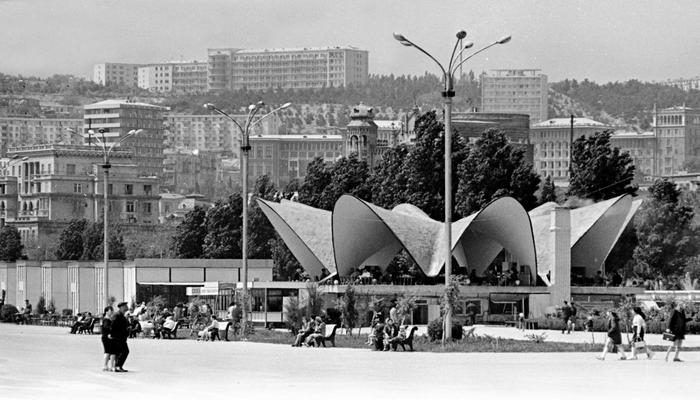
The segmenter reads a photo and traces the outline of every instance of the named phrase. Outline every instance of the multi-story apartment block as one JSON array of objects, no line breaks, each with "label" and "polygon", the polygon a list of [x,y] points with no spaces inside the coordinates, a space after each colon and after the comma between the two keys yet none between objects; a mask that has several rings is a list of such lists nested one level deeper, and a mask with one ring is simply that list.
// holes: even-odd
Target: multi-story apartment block
[{"label": "multi-story apartment block", "polygon": [[339,135],[255,135],[250,137],[251,150],[249,154],[249,183],[254,183],[257,178],[263,175],[268,175],[277,186],[282,188],[293,179],[301,179],[305,177],[308,165],[317,157],[321,157],[326,161],[331,162],[344,155],[343,137]]},{"label": "multi-story apartment block", "polygon": [[[72,218],[83,218],[100,221],[104,205],[103,198],[102,153],[91,146],[43,145],[12,148],[8,152],[9,160],[4,169],[5,174],[0,179],[0,206],[4,222],[17,226],[24,239],[40,240],[59,233]],[[158,218],[159,180],[154,177],[139,177],[132,163],[130,152],[115,150],[112,155],[113,166],[110,172],[110,182],[108,186],[110,219],[114,222],[129,224],[157,224]]]},{"label": "multi-story apartment block", "polygon": [[138,87],[155,92],[171,92],[173,88],[173,66],[169,64],[157,64],[144,66],[138,68]]},{"label": "multi-story apartment block", "polygon": [[90,129],[97,134],[109,145],[117,142],[132,130],[143,130],[140,133],[123,142],[121,146],[132,150],[134,162],[140,175],[161,176],[163,167],[164,131],[164,112],[169,109],[154,105],[123,100],[106,100],[100,102],[83,106],[85,110],[83,132],[85,143],[92,143],[92,139],[88,133]]},{"label": "multi-story apartment block", "polygon": [[[166,115],[165,130],[166,140],[170,148],[188,150],[196,150],[208,152],[221,152],[225,154],[231,154],[234,158],[238,158],[241,140],[239,128],[230,120],[219,114],[194,114],[196,115],[170,113]],[[282,124],[278,115],[271,115],[252,127],[250,135],[260,135],[279,134]],[[231,115],[241,126],[245,125],[247,115]]]},{"label": "multi-story apartment block", "polygon": [[541,73],[539,69],[497,69],[488,74],[481,74],[482,107],[481,111],[485,113],[516,113],[529,115],[531,125],[548,119],[548,91],[547,76]]},{"label": "multi-story apartment block", "polygon": [[208,61],[209,65],[208,86],[209,90],[233,90],[245,88],[252,90],[263,90],[269,88],[312,88],[348,86],[354,84],[365,84],[368,80],[368,51],[350,47],[328,47],[324,48],[274,49],[236,49],[232,48],[216,49],[208,49]]},{"label": "multi-story apartment block", "polygon": [[700,110],[681,106],[677,106],[664,109],[654,113],[652,128],[657,140],[655,155],[656,163],[654,176],[669,175],[674,175],[683,170],[686,160],[690,157],[700,157]]},{"label": "multi-story apartment block", "polygon": [[611,145],[618,148],[624,152],[628,152],[633,161],[636,171],[645,178],[653,176],[655,161],[656,135],[652,132],[616,131],[611,137]]},{"label": "multi-story apartment block", "polygon": [[607,125],[587,118],[573,118],[573,133],[571,118],[555,118],[532,125],[530,132],[530,142],[533,146],[533,166],[535,171],[543,177],[551,176],[555,182],[568,181],[571,143],[580,137],[588,137],[597,132],[601,132],[610,128]]},{"label": "multi-story apartment block", "polygon": [[60,119],[38,118],[19,118],[0,118],[0,153],[4,154],[9,147],[25,145],[52,144],[56,143],[71,144],[76,144],[82,141],[68,133],[67,129],[71,129],[77,132],[82,131],[83,119]]},{"label": "multi-story apartment block", "polygon": [[189,62],[172,62],[156,64],[151,64],[138,68],[138,86],[144,89],[156,92],[169,92],[191,94],[207,92],[207,74],[208,68],[206,62],[193,61]]},{"label": "multi-story apartment block", "polygon": [[137,86],[138,82],[138,70],[143,64],[121,63],[100,63],[93,66],[93,82],[101,85],[118,84],[129,86]]},{"label": "multi-story apartment block", "polygon": [[696,77],[692,78],[688,78],[670,79],[661,83],[665,85],[679,88],[685,91],[690,91],[691,89],[696,90],[700,90],[700,77]]}]

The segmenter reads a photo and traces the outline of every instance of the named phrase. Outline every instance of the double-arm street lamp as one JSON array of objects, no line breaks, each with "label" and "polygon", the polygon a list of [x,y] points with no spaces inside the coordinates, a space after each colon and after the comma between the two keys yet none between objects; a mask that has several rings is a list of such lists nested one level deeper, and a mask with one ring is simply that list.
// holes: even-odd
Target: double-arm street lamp
[{"label": "double-arm street lamp", "polygon": [[[285,109],[291,105],[291,103],[286,103],[257,118],[255,118],[265,105],[262,101],[248,106],[248,114],[243,127],[231,116],[214,105],[210,103],[204,104],[204,108],[215,112],[231,120],[238,129],[241,135],[242,144],[241,145],[242,158],[241,163],[242,203],[242,245],[243,293],[242,332],[245,334],[247,326],[248,314],[248,256],[247,251],[248,223],[248,160],[251,147],[249,143],[249,136],[251,128],[258,124],[263,120],[280,110]],[[232,137],[232,145],[234,141]]]},{"label": "double-arm street lamp", "polygon": [[[393,33],[395,39],[405,46],[415,48],[433,60],[441,69],[444,87],[441,94],[444,99],[445,141],[445,173],[444,177],[445,221],[444,225],[445,253],[445,286],[450,286],[452,257],[451,252],[452,241],[451,234],[452,202],[452,187],[451,176],[452,172],[451,157],[451,125],[452,99],[455,95],[454,86],[454,73],[463,64],[477,54],[495,45],[509,42],[512,37],[506,36],[476,51],[457,63],[456,55],[461,59],[462,53],[473,46],[473,42],[466,42],[457,54],[457,49],[468,34],[464,31],[459,31],[456,35],[457,40],[446,68],[429,53],[399,33]],[[446,304],[443,334],[443,340],[451,339],[452,315],[451,305]]]},{"label": "double-arm street lamp", "polygon": [[[88,130],[88,135],[95,138],[98,147],[101,151],[103,156],[103,164],[102,164],[104,180],[103,193],[104,198],[103,217],[103,250],[104,272],[103,283],[105,299],[105,305],[111,305],[111,300],[109,294],[109,279],[108,275],[109,247],[108,212],[109,208],[108,197],[108,191],[109,169],[111,168],[110,157],[114,148],[130,138],[142,132],[142,129],[135,130],[131,130],[117,141],[113,142],[110,146],[107,142],[104,129],[99,129],[98,132],[101,137],[97,136],[93,130]],[[73,134],[82,136],[70,127],[65,130]]]}]

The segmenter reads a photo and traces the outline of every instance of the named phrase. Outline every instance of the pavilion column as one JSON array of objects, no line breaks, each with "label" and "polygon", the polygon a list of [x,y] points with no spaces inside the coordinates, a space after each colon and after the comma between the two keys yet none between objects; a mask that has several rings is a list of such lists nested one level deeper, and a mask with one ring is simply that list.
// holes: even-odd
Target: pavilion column
[{"label": "pavilion column", "polygon": [[564,300],[569,301],[571,297],[571,228],[570,209],[563,207],[557,207],[551,212],[550,219],[550,238],[553,242],[551,247],[553,250],[552,256],[553,258],[552,263],[553,267],[550,278],[552,284],[549,288],[550,294],[550,303],[554,305],[561,304]]}]

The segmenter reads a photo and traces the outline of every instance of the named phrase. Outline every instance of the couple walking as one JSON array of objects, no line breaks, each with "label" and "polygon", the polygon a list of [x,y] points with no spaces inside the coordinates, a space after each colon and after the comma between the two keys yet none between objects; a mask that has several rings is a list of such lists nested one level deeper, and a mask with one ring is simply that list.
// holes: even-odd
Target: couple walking
[{"label": "couple walking", "polygon": [[102,342],[104,350],[104,362],[103,371],[124,372],[128,372],[123,367],[125,361],[129,353],[129,349],[127,344],[128,330],[128,322],[124,314],[128,309],[126,301],[118,304],[116,312],[112,306],[105,307],[102,320]]}]

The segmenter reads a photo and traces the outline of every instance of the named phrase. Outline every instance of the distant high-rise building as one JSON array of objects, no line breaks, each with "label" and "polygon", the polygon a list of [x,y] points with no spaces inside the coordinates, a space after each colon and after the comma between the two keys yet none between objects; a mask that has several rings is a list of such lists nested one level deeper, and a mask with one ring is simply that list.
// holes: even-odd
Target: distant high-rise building
[{"label": "distant high-rise building", "polygon": [[252,90],[263,90],[269,88],[291,88],[298,89],[307,88],[336,87],[368,83],[368,51],[350,47],[326,47],[323,48],[273,49],[240,49],[232,48],[208,49],[208,89],[213,91],[220,90],[233,90],[245,88]]},{"label": "distant high-rise building", "polygon": [[700,157],[700,110],[681,106],[677,106],[664,109],[654,113],[652,125],[652,129],[657,139],[655,151],[656,164],[654,170],[654,176],[673,175],[683,170],[686,160],[691,157]]},{"label": "distant high-rise building", "polygon": [[121,63],[100,63],[93,66],[93,82],[101,85],[118,84],[129,86],[137,86],[138,82],[138,70],[143,64]]},{"label": "distant high-rise building", "polygon": [[207,91],[207,71],[208,67],[206,62],[193,61],[189,62],[172,62],[156,64],[151,64],[138,68],[138,87],[156,92],[193,93],[202,93]]},{"label": "distant high-rise building", "polygon": [[486,113],[513,113],[529,115],[531,125],[546,120],[548,116],[548,91],[547,76],[541,73],[539,69],[497,69],[488,74],[481,74],[482,107],[480,111]]},{"label": "distant high-rise building", "polygon": [[573,136],[572,131],[571,118],[555,118],[532,125],[530,133],[530,142],[533,146],[533,167],[536,172],[543,177],[551,176],[554,181],[569,181],[570,150],[572,141],[580,137],[588,137],[597,132],[601,132],[610,128],[607,125],[587,118],[574,118],[573,125]]},{"label": "distant high-rise building", "polygon": [[[97,103],[84,105],[85,112],[83,130],[85,143],[94,143],[94,139],[87,132],[91,129],[102,139],[103,134],[107,145],[117,142],[130,131],[142,129],[141,133],[126,140],[121,146],[133,150],[133,160],[137,166],[139,175],[161,176],[163,168],[164,130],[164,112],[169,109],[160,106],[123,100],[106,100]],[[102,130],[102,134],[97,133]]]}]

